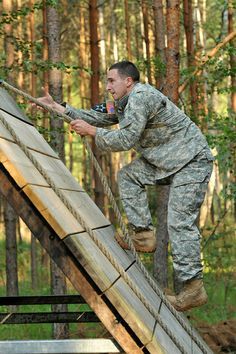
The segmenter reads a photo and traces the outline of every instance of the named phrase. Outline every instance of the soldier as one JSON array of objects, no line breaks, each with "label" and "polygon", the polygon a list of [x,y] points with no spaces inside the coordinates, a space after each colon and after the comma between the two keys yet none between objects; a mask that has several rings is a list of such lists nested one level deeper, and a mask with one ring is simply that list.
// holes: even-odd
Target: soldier
[{"label": "soldier", "polygon": [[[40,100],[60,112],[65,113],[74,119],[71,123],[71,127],[77,134],[94,136],[97,147],[106,151],[126,151],[132,148],[137,151],[138,158],[122,168],[118,174],[118,180],[120,196],[130,225],[133,230],[131,237],[136,250],[140,252],[154,252],[156,248],[156,237],[149,209],[145,186],[166,183],[170,184],[170,191],[168,207],[168,230],[175,273],[179,280],[185,284],[183,289],[177,296],[168,296],[169,300],[178,311],[185,311],[193,307],[200,306],[207,302],[207,297],[202,278],[202,266],[200,256],[200,235],[196,222],[212,171],[212,164],[213,158],[205,138],[197,126],[181,110],[159,91],[148,84],[143,84],[139,82],[140,75],[138,70],[134,64],[128,61],[122,61],[112,65],[109,69],[107,75],[107,90],[113,97],[115,101],[115,110],[111,115],[104,111],[104,107],[99,105],[90,110],[76,109],[67,104],[63,106],[53,101],[52,97],[48,93]],[[127,250],[128,246],[117,232],[116,237],[119,244]],[[104,127],[119,123],[119,129],[111,130]]]}]

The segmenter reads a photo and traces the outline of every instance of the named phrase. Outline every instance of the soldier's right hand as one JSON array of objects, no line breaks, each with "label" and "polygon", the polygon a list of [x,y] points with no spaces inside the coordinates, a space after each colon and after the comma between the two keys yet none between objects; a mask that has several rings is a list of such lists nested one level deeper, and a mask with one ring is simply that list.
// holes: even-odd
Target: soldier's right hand
[{"label": "soldier's right hand", "polygon": [[[55,102],[50,94],[49,94],[47,89],[43,87],[42,88],[43,96],[38,98],[37,97],[37,101],[50,107],[50,108],[54,108],[55,104]],[[34,107],[37,107],[38,109],[43,110],[43,108],[42,107],[37,105],[37,104],[33,102],[30,104]]]},{"label": "soldier's right hand", "polygon": [[[51,95],[49,94],[47,89],[43,87],[42,88],[42,89],[44,96],[37,98],[37,102],[38,101],[43,104],[50,107],[52,109],[53,109],[59,113],[64,113],[65,109],[65,107],[54,101]],[[38,109],[43,111],[44,109],[40,106],[37,105],[37,103],[33,103],[33,102],[31,103],[32,107],[37,107]]]}]

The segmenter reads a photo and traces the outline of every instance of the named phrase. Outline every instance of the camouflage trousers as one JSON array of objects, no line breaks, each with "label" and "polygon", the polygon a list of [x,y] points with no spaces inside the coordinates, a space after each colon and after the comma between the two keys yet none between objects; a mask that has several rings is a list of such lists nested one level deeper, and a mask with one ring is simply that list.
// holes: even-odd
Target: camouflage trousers
[{"label": "camouflage trousers", "polygon": [[163,181],[158,179],[157,171],[155,167],[142,158],[136,159],[121,169],[118,175],[118,181],[121,200],[130,225],[137,229],[148,229],[152,228],[152,220],[148,204],[148,200],[145,186],[166,182],[165,184],[170,184],[170,192],[169,197],[167,222],[174,269],[177,277],[179,281],[184,282],[190,279],[202,277],[202,268],[200,250],[200,233],[196,224],[202,202],[203,202],[212,171],[212,163],[213,159],[210,151],[207,146],[192,160],[180,170]]}]

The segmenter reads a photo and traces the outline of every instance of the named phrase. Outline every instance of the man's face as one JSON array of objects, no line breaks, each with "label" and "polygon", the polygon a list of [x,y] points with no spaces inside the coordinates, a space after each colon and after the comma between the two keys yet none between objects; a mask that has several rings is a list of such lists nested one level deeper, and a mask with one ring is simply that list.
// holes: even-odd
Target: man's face
[{"label": "man's face", "polygon": [[121,98],[129,93],[132,85],[133,83],[132,79],[129,77],[120,76],[117,69],[113,69],[108,71],[107,78],[107,83],[106,88],[108,92],[110,92],[114,99],[117,100]]}]

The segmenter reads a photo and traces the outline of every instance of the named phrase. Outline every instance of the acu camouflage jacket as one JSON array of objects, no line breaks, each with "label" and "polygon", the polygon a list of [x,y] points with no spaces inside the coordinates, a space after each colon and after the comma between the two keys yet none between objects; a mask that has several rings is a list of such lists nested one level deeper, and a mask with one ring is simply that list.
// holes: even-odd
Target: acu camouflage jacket
[{"label": "acu camouflage jacket", "polygon": [[[97,126],[97,130],[95,140],[97,146],[103,150],[110,151],[125,151],[133,148],[148,162],[157,168],[158,179],[164,178],[176,172],[190,161],[205,147],[207,147],[207,142],[205,138],[198,127],[192,122],[188,116],[159,91],[148,84],[137,83],[129,95],[124,97],[116,103],[116,114],[110,114],[98,112],[92,109],[91,110],[75,109],[67,104],[65,113],[74,119],[80,118],[92,125]],[[119,123],[119,129],[112,130],[102,128]],[[213,159],[209,150],[209,159]]]}]

